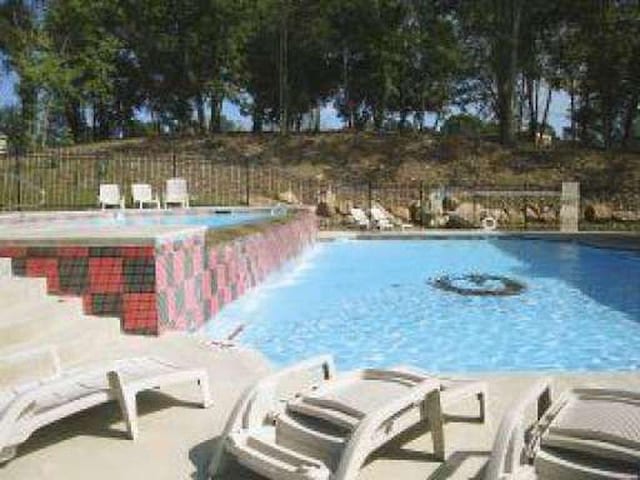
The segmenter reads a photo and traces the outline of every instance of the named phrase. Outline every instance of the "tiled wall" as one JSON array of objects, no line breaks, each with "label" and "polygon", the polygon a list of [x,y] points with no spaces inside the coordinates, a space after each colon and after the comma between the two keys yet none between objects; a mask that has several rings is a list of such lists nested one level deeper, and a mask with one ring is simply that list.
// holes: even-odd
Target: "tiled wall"
[{"label": "tiled wall", "polygon": [[65,246],[53,247],[0,247],[0,257],[11,257],[13,274],[22,276],[46,277],[48,292],[52,294],[82,296],[85,314],[121,317],[122,330],[130,333],[157,334],[170,330],[196,330],[219,311],[222,306],[240,296],[247,290],[261,282],[265,277],[314,241],[317,227],[314,214],[301,213],[296,219],[288,223],[275,225],[264,232],[240,238],[228,243],[212,247],[207,252],[203,233],[150,246],[88,247]]},{"label": "tiled wall", "polygon": [[0,247],[0,257],[12,257],[12,274],[20,276],[47,278],[47,290],[49,294],[82,296],[85,313],[93,315],[114,316],[121,318],[123,330],[130,332],[157,334],[155,291],[155,250],[153,246],[137,247],[132,246],[114,247],[65,247]]},{"label": "tiled wall", "polygon": [[222,306],[242,295],[249,289],[261,282],[268,274],[277,269],[285,262],[300,253],[304,248],[315,240],[317,227],[315,215],[301,215],[298,220],[275,226],[265,232],[241,238],[231,243],[209,249],[207,257],[207,268],[205,274],[205,298],[208,308],[206,312],[208,317],[215,315]]}]

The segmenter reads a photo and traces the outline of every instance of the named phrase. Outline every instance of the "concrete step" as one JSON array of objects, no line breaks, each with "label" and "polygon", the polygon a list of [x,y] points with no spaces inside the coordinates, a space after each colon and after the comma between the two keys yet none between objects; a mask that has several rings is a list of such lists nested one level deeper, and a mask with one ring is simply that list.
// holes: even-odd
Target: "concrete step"
[{"label": "concrete step", "polygon": [[0,354],[32,349],[49,345],[55,347],[65,368],[74,365],[79,365],[94,357],[96,352],[100,351],[122,338],[120,331],[120,320],[116,318],[88,316],[79,316],[68,321],[64,328],[54,332],[44,337],[32,338],[22,341],[0,346]]},{"label": "concrete step", "polygon": [[20,304],[46,296],[46,278],[9,277],[0,278],[0,310],[15,304]]},{"label": "concrete step", "polygon": [[64,301],[58,302],[54,297],[43,297],[43,298],[16,305],[6,310],[0,310],[0,347],[33,339],[44,339],[58,331],[67,329],[70,324],[81,316],[81,303],[79,299],[75,301]]},{"label": "concrete step", "polygon": [[0,257],[0,279],[2,278],[11,277],[12,275],[12,269],[11,258]]}]

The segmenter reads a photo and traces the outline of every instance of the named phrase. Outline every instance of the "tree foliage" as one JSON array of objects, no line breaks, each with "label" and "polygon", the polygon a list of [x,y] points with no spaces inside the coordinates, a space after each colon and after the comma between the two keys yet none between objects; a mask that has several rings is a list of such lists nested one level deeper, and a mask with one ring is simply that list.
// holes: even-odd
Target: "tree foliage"
[{"label": "tree foliage", "polygon": [[428,113],[436,117],[436,124],[454,114],[472,115],[497,124],[502,143],[513,143],[524,130],[532,141],[547,128],[553,91],[566,91],[571,99],[569,136],[574,140],[605,147],[630,144],[637,130],[640,89],[640,8],[638,0],[476,0],[470,3],[457,0],[100,0],[0,0],[0,49],[8,70],[18,75],[20,141],[28,145],[52,143],[62,138],[78,142],[138,133],[140,116],[150,118],[157,132],[215,132],[229,127],[221,115],[224,101],[234,102],[253,119],[253,130],[319,128],[319,109],[332,104],[348,129],[424,128]]}]

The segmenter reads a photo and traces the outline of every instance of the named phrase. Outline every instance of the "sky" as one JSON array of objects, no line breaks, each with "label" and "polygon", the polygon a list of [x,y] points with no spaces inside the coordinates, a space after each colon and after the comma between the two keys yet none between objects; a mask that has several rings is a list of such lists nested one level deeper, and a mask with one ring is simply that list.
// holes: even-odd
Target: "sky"
[{"label": "sky", "polygon": [[[569,99],[567,93],[560,91],[553,93],[549,118],[549,122],[559,136],[562,134],[562,128],[569,125],[567,114]],[[18,79],[13,73],[2,72],[0,75],[0,106],[5,106],[14,104],[18,101],[15,92],[15,86]],[[223,105],[223,114],[235,123],[241,126],[242,130],[249,130],[251,127],[251,118],[241,115],[238,105],[225,101]],[[331,106],[326,106],[321,111],[321,129],[326,130],[342,128],[342,122],[338,117],[335,109]]]}]

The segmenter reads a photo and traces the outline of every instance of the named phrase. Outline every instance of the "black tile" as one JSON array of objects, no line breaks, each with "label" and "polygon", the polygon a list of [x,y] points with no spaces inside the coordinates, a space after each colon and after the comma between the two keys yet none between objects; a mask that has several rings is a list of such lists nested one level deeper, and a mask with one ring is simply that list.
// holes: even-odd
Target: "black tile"
[{"label": "black tile", "polygon": [[61,291],[64,293],[74,293],[78,294],[86,292],[89,288],[88,267],[88,258],[84,257],[80,258],[63,258],[65,257],[59,259],[59,279]]}]

